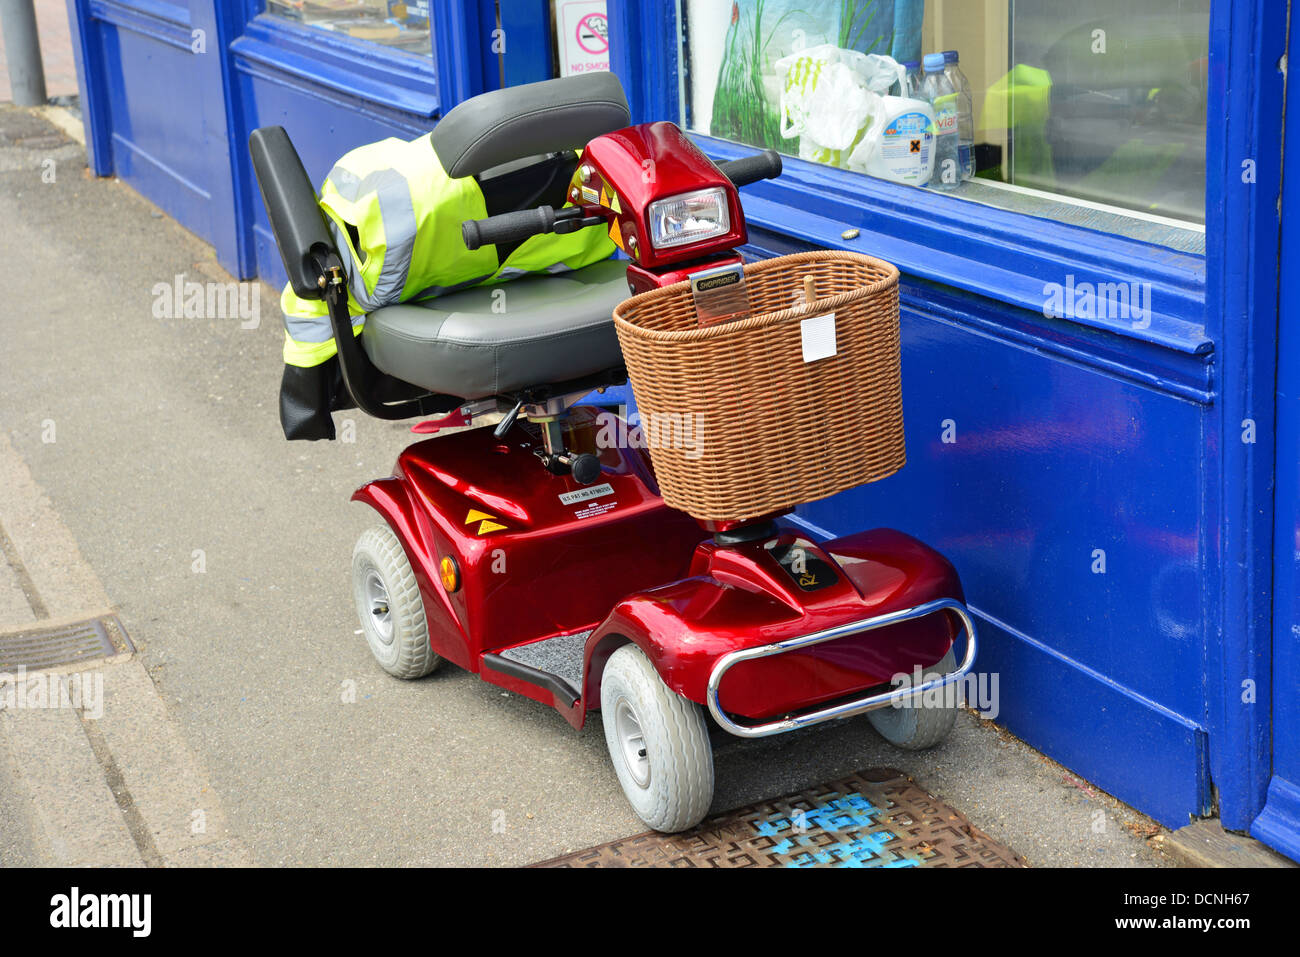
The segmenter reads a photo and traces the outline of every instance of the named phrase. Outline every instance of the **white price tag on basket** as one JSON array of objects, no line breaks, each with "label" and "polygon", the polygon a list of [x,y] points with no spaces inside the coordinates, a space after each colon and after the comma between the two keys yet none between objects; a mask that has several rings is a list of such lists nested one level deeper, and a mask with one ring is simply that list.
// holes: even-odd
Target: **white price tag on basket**
[{"label": "white price tag on basket", "polygon": [[835,356],[837,351],[836,346],[835,312],[810,318],[801,321],[802,351],[804,363],[808,363]]}]

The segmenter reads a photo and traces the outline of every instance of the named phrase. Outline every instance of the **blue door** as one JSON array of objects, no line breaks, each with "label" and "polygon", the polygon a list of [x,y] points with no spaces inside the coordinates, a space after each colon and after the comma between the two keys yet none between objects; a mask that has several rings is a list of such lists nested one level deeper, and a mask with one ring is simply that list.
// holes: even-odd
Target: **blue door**
[{"label": "blue door", "polygon": [[[1271,702],[1272,771],[1265,807],[1250,828],[1253,835],[1291,857],[1300,861],[1300,292],[1295,284],[1300,266],[1300,130],[1299,111],[1289,109],[1286,119],[1279,269],[1276,412],[1276,456],[1271,693],[1259,699]],[[1300,94],[1293,70],[1287,77],[1288,95]],[[1295,64],[1298,42],[1292,34],[1288,59]],[[1269,733],[1269,722],[1261,722],[1261,734]]]}]

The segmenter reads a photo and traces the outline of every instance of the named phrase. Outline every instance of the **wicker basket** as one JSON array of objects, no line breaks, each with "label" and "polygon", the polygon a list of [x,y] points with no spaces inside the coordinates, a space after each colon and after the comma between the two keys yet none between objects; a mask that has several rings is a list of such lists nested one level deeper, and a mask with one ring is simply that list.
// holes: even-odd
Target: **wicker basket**
[{"label": "wicker basket", "polygon": [[[849,252],[810,252],[771,259],[745,266],[745,279],[752,310],[748,318],[700,328],[688,282],[634,296],[614,311],[615,325],[663,498],[668,504],[700,520],[739,521],[780,512],[892,474],[905,464],[901,387],[897,268],[881,260]],[[801,322],[833,312],[836,355],[805,362]],[[816,300],[808,305],[804,284],[810,276]]]}]

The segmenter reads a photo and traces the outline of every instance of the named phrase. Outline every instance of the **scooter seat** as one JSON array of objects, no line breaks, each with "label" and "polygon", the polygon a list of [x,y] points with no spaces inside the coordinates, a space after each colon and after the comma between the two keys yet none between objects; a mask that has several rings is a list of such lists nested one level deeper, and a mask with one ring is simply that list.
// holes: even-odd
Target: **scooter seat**
[{"label": "scooter seat", "polygon": [[361,334],[362,346],[378,370],[434,393],[470,400],[590,376],[621,365],[622,359],[613,323],[612,310],[629,295],[625,261],[606,260],[572,272],[522,277],[506,283],[475,287],[421,302],[386,306],[368,315]]}]

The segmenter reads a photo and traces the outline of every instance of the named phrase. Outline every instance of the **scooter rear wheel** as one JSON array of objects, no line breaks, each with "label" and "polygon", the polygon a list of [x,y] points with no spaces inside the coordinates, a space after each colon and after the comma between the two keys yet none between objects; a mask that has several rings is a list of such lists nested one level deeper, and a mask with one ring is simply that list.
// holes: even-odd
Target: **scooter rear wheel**
[{"label": "scooter rear wheel", "polygon": [[[956,689],[950,686],[942,690],[943,702],[898,708],[887,707],[868,712],[868,718],[878,733],[893,745],[906,750],[923,750],[937,745],[947,737],[955,724],[958,708]],[[924,671],[925,677],[949,673],[956,669],[954,653],[951,648],[939,662]],[[906,685],[911,684],[909,675]]]},{"label": "scooter rear wheel", "polygon": [[353,552],[352,581],[357,611],[368,646],[382,669],[394,676],[405,679],[419,678],[432,672],[443,660],[430,647],[425,610],[416,580],[402,545],[387,525],[368,528],[359,538]]},{"label": "scooter rear wheel", "polygon": [[608,660],[601,683],[601,710],[608,749],[622,788],[638,817],[654,830],[670,833],[686,830],[698,824],[706,815],[713,796],[714,768],[706,721],[700,707],[676,694],[665,685],[644,653],[630,643],[618,649]]}]

